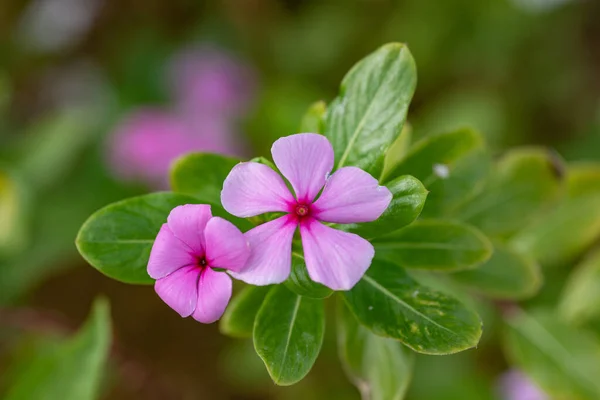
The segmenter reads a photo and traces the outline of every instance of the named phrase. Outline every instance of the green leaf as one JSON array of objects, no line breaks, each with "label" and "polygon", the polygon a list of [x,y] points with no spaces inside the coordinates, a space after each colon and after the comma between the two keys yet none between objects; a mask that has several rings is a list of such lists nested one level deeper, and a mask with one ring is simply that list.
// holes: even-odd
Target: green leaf
[{"label": "green leaf", "polygon": [[325,134],[333,145],[337,167],[356,166],[377,177],[382,171],[385,153],[401,132],[406,116],[409,104],[416,86],[416,66],[408,48],[401,43],[391,43],[382,47],[356,64],[343,79],[339,96],[330,104],[325,117]]},{"label": "green leaf", "polygon": [[388,175],[391,170],[406,156],[410,148],[412,140],[412,128],[410,124],[406,122],[398,138],[394,141],[385,154],[384,163],[384,167],[381,175],[382,177]]},{"label": "green leaf", "polygon": [[232,337],[244,338],[252,336],[255,318],[258,311],[262,305],[267,294],[272,287],[270,286],[252,286],[248,285],[241,290],[229,303],[225,312],[219,322],[219,328],[222,333]]},{"label": "green leaf", "polygon": [[346,225],[343,229],[357,234],[365,238],[369,239],[373,238],[396,231],[413,222],[419,215],[425,203],[428,192],[419,180],[411,176],[402,176],[386,184],[386,185],[393,195],[391,203],[382,215],[375,221],[366,223]]},{"label": "green leaf", "polygon": [[592,244],[600,235],[600,194],[595,195],[587,195],[581,198],[567,199],[554,210],[540,218],[535,224],[527,227],[512,238],[510,242],[513,247],[524,253],[529,254],[544,265],[549,264],[556,265],[575,257]]},{"label": "green leaf", "polygon": [[567,182],[568,196],[571,198],[579,198],[589,194],[595,194],[600,193],[600,163],[594,162],[579,162],[568,165]]},{"label": "green leaf", "polygon": [[292,253],[292,264],[290,276],[284,283],[289,290],[299,295],[311,298],[320,299],[328,297],[334,292],[331,289],[319,283],[312,281],[307,271],[305,261],[303,256],[297,253]]},{"label": "green leaf", "polygon": [[[465,203],[477,195],[483,190],[491,172],[492,166],[492,157],[488,150],[483,145],[480,147],[475,147],[471,151],[455,161],[450,167],[446,166],[448,175],[447,177],[438,176],[430,182],[427,188],[430,192],[425,206],[421,215],[422,218],[452,218],[456,209],[460,208],[461,204]],[[442,169],[438,173],[447,171]],[[439,166],[436,168],[445,168]]]},{"label": "green leaf", "polygon": [[574,324],[582,324],[590,320],[600,318],[600,250],[597,250],[587,257],[571,274],[565,286],[562,297],[558,307],[559,313],[568,321]]},{"label": "green leaf", "polygon": [[482,148],[484,144],[482,136],[478,133],[469,129],[463,129],[426,138],[413,145],[406,156],[385,176],[381,180],[386,182],[402,175],[409,174],[422,181],[427,188],[436,180],[441,178],[439,172],[436,172],[436,166],[441,166],[447,168],[450,175],[457,161],[474,151]]},{"label": "green leaf", "polygon": [[543,279],[539,265],[531,258],[514,250],[507,246],[500,243],[495,243],[493,253],[490,259],[482,265],[473,270],[459,272],[450,275],[452,279],[462,284],[471,290],[484,296],[496,299],[519,300],[533,296],[540,289]]},{"label": "green leaf", "polygon": [[83,327],[71,338],[56,346],[51,347],[35,355],[18,373],[4,398],[6,400],[40,399],[51,400],[91,400],[99,398],[100,387],[110,350],[111,340],[111,327],[109,305],[107,301],[101,298],[95,301],[92,313]]},{"label": "green leaf", "polygon": [[363,278],[352,290],[343,293],[347,305],[362,324],[378,335],[399,340],[414,351],[427,354],[451,354],[476,346],[482,333],[481,321],[478,315],[454,298],[420,285],[415,281],[400,267],[376,259]]},{"label": "green leaf", "polygon": [[311,105],[303,117],[299,129],[299,133],[323,133],[323,120],[325,112],[327,107],[325,101],[317,101]]},{"label": "green leaf", "polygon": [[559,320],[554,312],[542,310],[533,314],[529,314],[519,310],[514,310],[507,319],[507,332],[505,345],[509,358],[543,389],[554,398],[560,398],[578,400],[595,400],[600,398],[600,346],[594,337],[583,331],[573,329]]},{"label": "green leaf", "polygon": [[[177,206],[185,204],[194,204],[199,202],[196,198],[185,195],[168,192],[160,192],[131,198],[106,206],[92,215],[82,226],[76,240],[77,247],[81,255],[93,266],[105,275],[125,283],[142,284],[151,284],[155,281],[149,277],[146,269],[150,252],[156,236],[171,210]],[[231,217],[219,206],[211,205],[213,215],[225,217],[237,225],[244,231],[252,227],[246,220]]]},{"label": "green leaf", "polygon": [[250,162],[254,162],[266,165],[270,167],[272,169],[277,172],[279,172],[278,168],[277,168],[273,162],[266,158],[261,156],[257,157],[256,157],[250,160]]},{"label": "green leaf", "polygon": [[291,385],[303,379],[311,369],[320,351],[323,340],[325,325],[324,309],[322,300],[306,298],[289,291],[284,285],[274,286],[267,296],[257,315],[254,327],[254,345],[257,353],[264,362],[271,377],[276,384],[284,386]]},{"label": "green leaf", "polygon": [[511,240],[511,244],[522,252],[529,254],[545,265],[556,265],[574,258],[600,237],[600,164],[595,164],[596,173],[591,165],[577,165],[568,169],[567,178],[568,196],[552,211],[541,216],[531,225],[522,230]]},{"label": "green leaf", "polygon": [[458,222],[439,220],[419,220],[408,226],[391,234],[377,238],[372,241],[376,251],[376,258],[384,259],[406,268],[437,270],[447,272],[473,268],[488,260],[492,253],[493,247],[487,238],[476,229],[468,225]]},{"label": "green leaf", "polygon": [[338,338],[338,349],[342,363],[347,374],[359,390],[365,399],[376,400],[400,400],[404,397],[411,380],[415,354],[396,340],[380,337],[375,335],[359,324],[354,316],[343,303],[339,303],[337,316]]},{"label": "green leaf", "polygon": [[456,217],[477,226],[488,235],[505,237],[515,233],[528,223],[535,219],[536,215],[542,215],[555,200],[560,192],[563,166],[554,154],[544,149],[532,148],[523,148],[510,151],[498,162],[490,179],[484,190],[477,196],[463,204],[458,211]]},{"label": "green leaf", "polygon": [[173,163],[170,174],[171,186],[174,192],[190,195],[195,197],[201,200],[215,204],[220,204],[220,195],[223,185],[225,179],[233,167],[241,161],[238,159],[217,154],[203,153],[193,153],[181,157]]}]

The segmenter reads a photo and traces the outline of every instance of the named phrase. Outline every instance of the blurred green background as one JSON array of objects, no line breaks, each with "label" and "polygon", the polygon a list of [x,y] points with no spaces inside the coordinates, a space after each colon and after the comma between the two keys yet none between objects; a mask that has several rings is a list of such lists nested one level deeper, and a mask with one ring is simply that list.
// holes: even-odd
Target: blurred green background
[{"label": "blurred green background", "polygon": [[[470,125],[484,133],[494,155],[513,145],[536,144],[554,147],[567,161],[600,160],[600,2],[596,0],[341,0],[337,1],[265,0],[196,1],[192,0],[3,0],[0,4],[0,394],[39,348],[75,330],[86,318],[94,298],[101,292],[111,300],[114,340],[109,373],[102,385],[102,399],[359,399],[359,392],[347,381],[337,360],[334,329],[328,329],[324,350],[309,377],[295,387],[274,387],[248,341],[233,341],[220,335],[216,325],[206,326],[181,318],[160,301],[151,287],[131,287],[108,279],[86,264],[72,244],[80,226],[92,212],[110,202],[165,186],[159,172],[148,173],[149,165],[183,150],[216,150],[245,156],[266,155],[274,138],[296,133],[304,111],[316,100],[332,100],[347,69],[385,42],[398,41],[407,43],[417,62],[419,84],[408,115],[415,138]],[[507,367],[498,346],[490,346],[496,310],[482,311],[486,327],[481,349],[449,357],[419,357],[409,399],[497,399],[497,378]],[[202,139],[181,139],[181,147],[165,153],[152,147],[139,157],[148,139],[126,145],[119,137],[140,110],[167,117],[165,131],[185,119],[185,129]],[[225,79],[208,100],[181,93],[197,84],[175,62],[189,52],[202,62],[220,58],[201,85]],[[214,144],[215,137],[226,138],[224,147]]]}]

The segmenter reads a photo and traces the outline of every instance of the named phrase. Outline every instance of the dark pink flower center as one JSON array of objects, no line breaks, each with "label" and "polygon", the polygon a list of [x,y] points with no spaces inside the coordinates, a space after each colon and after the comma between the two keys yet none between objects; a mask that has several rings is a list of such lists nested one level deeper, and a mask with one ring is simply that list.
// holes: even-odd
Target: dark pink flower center
[{"label": "dark pink flower center", "polygon": [[301,204],[297,204],[295,208],[295,212],[298,217],[301,218],[308,216],[310,212],[310,209],[308,205]]},{"label": "dark pink flower center", "polygon": [[208,266],[208,263],[205,257],[199,257],[197,260],[197,266],[202,269],[203,269]]}]

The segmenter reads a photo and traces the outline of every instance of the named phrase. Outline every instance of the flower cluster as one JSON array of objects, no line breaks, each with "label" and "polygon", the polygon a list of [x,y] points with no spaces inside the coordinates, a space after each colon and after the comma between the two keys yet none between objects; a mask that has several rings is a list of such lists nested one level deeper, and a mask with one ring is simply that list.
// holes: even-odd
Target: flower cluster
[{"label": "flower cluster", "polygon": [[202,48],[184,51],[175,57],[169,71],[170,83],[174,106],[169,109],[146,107],[133,111],[120,122],[112,136],[109,149],[110,165],[118,177],[125,180],[139,180],[156,188],[162,189],[168,186],[167,174],[170,164],[175,158],[192,151],[202,151],[230,155],[240,155],[239,139],[234,124],[245,111],[254,91],[254,80],[252,72],[237,60],[217,49]]},{"label": "flower cluster", "polygon": [[[326,223],[343,224],[369,222],[377,219],[385,211],[392,199],[391,192],[365,171],[355,167],[342,167],[330,176],[334,162],[333,147],[323,135],[304,133],[281,138],[272,145],[272,154],[275,164],[287,182],[269,166],[254,162],[246,162],[236,165],[225,180],[221,196],[222,205],[231,214],[244,218],[272,212],[285,214],[256,227],[243,234],[224,220],[210,217],[210,209],[202,205],[188,205],[174,209],[159,234],[152,251],[148,268],[149,275],[157,280],[155,290],[164,301],[183,316],[191,316],[202,322],[212,322],[221,316],[231,296],[231,281],[224,272],[215,272],[212,268],[226,269],[233,277],[255,285],[279,284],[288,278],[291,268],[292,245],[296,231],[299,229],[307,271],[311,279],[335,290],[349,290],[359,281],[369,267],[374,255],[374,248],[368,241],[355,234],[333,228]],[[288,188],[288,182],[294,194]]]}]

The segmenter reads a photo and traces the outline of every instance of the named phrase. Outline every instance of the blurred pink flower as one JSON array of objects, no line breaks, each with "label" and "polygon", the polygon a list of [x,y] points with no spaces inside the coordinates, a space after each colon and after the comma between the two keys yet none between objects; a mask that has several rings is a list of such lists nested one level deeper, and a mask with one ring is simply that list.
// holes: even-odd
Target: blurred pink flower
[{"label": "blurred pink flower", "polygon": [[111,151],[110,164],[117,175],[126,180],[138,180],[143,181],[157,188],[168,188],[168,172],[171,162],[178,157],[192,151],[212,152],[229,155],[236,155],[236,146],[227,126],[219,120],[206,120],[201,127],[196,127],[184,117],[159,109],[146,108],[134,111],[125,118],[116,129],[110,143]]},{"label": "blurred pink flower", "polygon": [[368,241],[355,234],[334,229],[320,222],[328,222],[344,224],[367,222],[377,219],[387,208],[392,198],[391,192],[365,171],[355,167],[342,167],[329,177],[334,161],[333,148],[325,136],[309,133],[304,133],[281,138],[274,143],[271,151],[275,164],[291,185],[296,195],[292,195],[281,176],[268,166],[254,162],[247,162],[236,165],[225,180],[221,194],[221,202],[228,212],[239,217],[250,217],[269,212],[285,212],[283,216],[252,229],[245,234],[251,246],[252,252],[244,271],[231,274],[236,278],[255,285],[264,285],[283,282],[290,275],[292,238],[298,226],[300,230],[306,265],[310,278],[335,290],[349,290],[359,281],[369,267],[374,255],[374,248]]},{"label": "blurred pink flower", "polygon": [[256,78],[252,70],[239,60],[221,50],[206,46],[183,51],[175,57],[170,70],[170,79],[174,97],[178,103],[179,108],[193,115],[217,113],[235,117],[246,111],[254,95]]},{"label": "blurred pink flower", "polygon": [[232,291],[232,280],[225,272],[216,271],[214,267],[239,272],[243,270],[250,253],[248,242],[242,233],[231,223],[219,217],[212,217],[210,205],[189,204],[174,208],[169,215],[166,223],[161,228],[152,247],[147,269],[150,276],[155,279],[155,291],[164,302],[183,317],[191,316],[196,320],[203,323],[213,323],[221,317],[231,297]]},{"label": "blurred pink flower", "polygon": [[243,155],[243,138],[238,133],[236,124],[250,101],[253,92],[254,80],[249,68],[225,53],[215,49],[202,48],[194,50],[187,50],[174,57],[170,72],[174,90],[174,105],[171,109],[143,108],[129,113],[117,126],[110,142],[109,161],[113,170],[121,179],[145,182],[154,188],[163,189],[168,187],[168,173],[170,165],[175,158],[190,152],[210,152],[228,155]]},{"label": "blurred pink flower", "polygon": [[499,380],[499,387],[501,398],[504,400],[549,400],[549,397],[545,394],[525,375],[521,372],[513,369],[503,374]]}]

